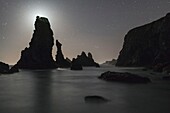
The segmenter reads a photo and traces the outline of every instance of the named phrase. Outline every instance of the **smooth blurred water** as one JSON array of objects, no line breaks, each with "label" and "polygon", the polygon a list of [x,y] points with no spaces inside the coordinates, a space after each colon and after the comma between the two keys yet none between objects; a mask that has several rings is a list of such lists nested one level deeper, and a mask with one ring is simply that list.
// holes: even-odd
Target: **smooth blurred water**
[{"label": "smooth blurred water", "polygon": [[[61,69],[40,71],[20,70],[22,71],[18,73],[9,75],[0,75],[0,113],[170,113],[170,81],[163,81],[159,79],[153,79],[153,82],[148,84],[130,84],[106,82],[107,81],[99,80],[97,77],[102,73],[109,70],[112,71],[128,71],[125,69],[121,69],[113,67],[104,67],[100,68],[86,68],[82,71],[74,71]],[[102,96],[112,101],[102,104],[95,104],[85,103],[84,97],[90,95],[97,95]],[[133,68],[131,72],[138,73]],[[148,74],[143,73],[145,77]]]}]

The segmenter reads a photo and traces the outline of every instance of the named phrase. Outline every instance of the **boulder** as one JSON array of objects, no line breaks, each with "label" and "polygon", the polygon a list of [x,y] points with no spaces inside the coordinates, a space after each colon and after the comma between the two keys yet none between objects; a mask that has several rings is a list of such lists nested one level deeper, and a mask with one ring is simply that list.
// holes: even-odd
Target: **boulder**
[{"label": "boulder", "polygon": [[169,61],[170,55],[170,31],[169,33],[170,25],[170,13],[164,17],[160,19],[150,23],[133,29],[129,31],[125,37],[123,46],[122,50],[121,50],[117,61],[116,66],[145,66],[157,66],[155,65],[170,63],[170,59]]},{"label": "boulder", "polygon": [[[85,67],[100,67],[100,65],[94,61],[94,60],[91,53],[89,51],[88,56],[87,56],[85,52],[82,52],[80,56],[79,54],[76,59],[75,57],[76,64],[80,64]],[[73,65],[73,62],[72,63]]]},{"label": "boulder", "polygon": [[91,95],[93,96],[86,96],[84,99],[86,103],[105,103],[109,101],[109,100],[101,96],[95,95]]},{"label": "boulder", "polygon": [[115,82],[113,81],[128,83],[148,83],[152,81],[150,79],[146,77],[142,77],[135,74],[127,73],[129,72],[124,73],[118,72],[113,72],[107,71],[109,72],[106,72],[102,74],[97,78],[102,79],[107,81],[111,81]]},{"label": "boulder", "polygon": [[61,50],[62,44],[57,40],[56,39],[57,52],[56,59],[56,63],[57,67],[62,68],[69,68],[71,65],[71,60],[70,62],[68,58],[65,59],[63,53],[62,52],[62,48]]},{"label": "boulder", "polygon": [[52,52],[52,48],[54,44],[53,32],[51,28],[50,24],[47,18],[37,16],[36,20],[34,26],[35,24],[35,29],[33,35],[33,36],[30,43],[28,49],[27,47],[21,52],[21,56],[20,60],[16,64],[18,68],[23,69],[51,69],[56,68],[56,65],[54,59],[53,61]]}]

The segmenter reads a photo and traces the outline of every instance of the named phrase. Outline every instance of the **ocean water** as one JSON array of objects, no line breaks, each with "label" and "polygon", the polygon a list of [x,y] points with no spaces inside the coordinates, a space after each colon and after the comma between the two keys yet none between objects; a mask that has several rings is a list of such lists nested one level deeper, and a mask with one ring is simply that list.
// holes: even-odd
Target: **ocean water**
[{"label": "ocean water", "polygon": [[[99,68],[86,68],[82,71],[72,71],[68,69],[42,70],[31,71],[29,70],[22,70],[18,73],[13,74],[9,75],[0,75],[0,113],[170,113],[170,81],[164,81],[160,79],[160,75],[149,75],[148,72],[141,72],[137,69],[133,68],[126,68],[104,67],[106,66]],[[151,77],[153,82],[148,84],[129,84],[114,82],[107,82],[97,78],[102,72],[109,71],[130,71],[134,73],[139,73],[144,76],[147,76]],[[108,103],[86,103],[83,98],[90,95],[97,95],[102,96],[110,100]]]}]

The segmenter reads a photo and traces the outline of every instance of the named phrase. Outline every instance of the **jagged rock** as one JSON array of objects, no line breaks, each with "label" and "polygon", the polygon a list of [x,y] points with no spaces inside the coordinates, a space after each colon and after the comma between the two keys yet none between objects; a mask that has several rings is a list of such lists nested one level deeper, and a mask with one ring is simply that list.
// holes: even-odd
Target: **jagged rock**
[{"label": "jagged rock", "polygon": [[9,71],[9,65],[2,62],[0,62],[0,73],[3,73],[1,74],[6,73]]},{"label": "jagged rock", "polygon": [[83,70],[83,68],[79,61],[77,59],[73,58],[71,65],[71,70]]},{"label": "jagged rock", "polygon": [[86,96],[84,99],[86,103],[105,103],[109,101],[109,100],[101,96],[95,95],[91,95],[93,96]]},{"label": "jagged rock", "polygon": [[109,72],[106,72],[102,74],[97,78],[102,79],[108,81],[114,81],[128,83],[148,83],[152,81],[150,79],[146,77],[142,77],[134,74],[129,73],[125,72],[127,73],[116,72],[112,72],[108,71]]},{"label": "jagged rock", "polygon": [[92,66],[96,67],[100,67],[100,65],[94,61],[94,60],[91,53],[89,51],[88,56],[87,56],[85,52],[82,52],[82,54],[77,56],[78,57],[74,60],[78,63],[76,64],[81,64],[83,66],[88,67],[92,67],[90,66],[94,67]]},{"label": "jagged rock", "polygon": [[71,65],[71,63],[68,58],[65,59],[63,54],[62,51],[61,47],[62,45],[57,39],[56,42],[57,50],[56,61],[57,67],[64,68],[69,68]]},{"label": "jagged rock", "polygon": [[120,52],[120,54],[117,61],[116,66],[155,66],[155,65],[168,63],[170,62],[169,57],[170,59],[170,31],[169,33],[170,25],[170,14],[167,14],[166,16],[158,20],[151,23],[147,24],[143,26],[138,27],[129,31],[127,35],[125,36],[123,48]]},{"label": "jagged rock", "polygon": [[66,57],[65,61],[66,60],[71,64],[72,61],[67,57]]},{"label": "jagged rock", "polygon": [[35,24],[35,29],[33,35],[33,36],[30,43],[29,44],[29,48],[26,47],[21,53],[21,57],[19,61],[17,63],[17,67],[21,69],[49,69],[56,68],[55,61],[53,60],[52,53],[52,48],[54,44],[53,32],[50,26],[50,24],[47,18],[37,16],[36,20],[34,26]]},{"label": "jagged rock", "polygon": [[115,65],[117,61],[118,60],[114,59],[110,61],[106,61],[105,63],[102,64],[105,65]]}]

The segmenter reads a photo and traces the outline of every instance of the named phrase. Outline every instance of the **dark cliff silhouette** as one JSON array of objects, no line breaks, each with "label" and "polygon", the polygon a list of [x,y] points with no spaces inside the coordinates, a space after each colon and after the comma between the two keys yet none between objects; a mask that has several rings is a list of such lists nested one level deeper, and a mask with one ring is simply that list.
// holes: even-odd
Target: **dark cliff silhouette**
[{"label": "dark cliff silhouette", "polygon": [[115,65],[117,61],[116,59],[112,59],[111,61],[107,61],[102,64],[104,65]]},{"label": "dark cliff silhouette", "polygon": [[117,61],[116,65],[119,66],[154,66],[160,64],[164,65],[165,64],[169,64],[170,62],[169,57],[170,59],[170,14],[167,14],[166,16],[158,20],[151,23],[147,24],[143,26],[138,27],[129,31],[124,40],[124,44]]},{"label": "dark cliff silhouette", "polygon": [[19,72],[19,70],[17,66],[16,65],[11,68],[10,67],[8,64],[1,62],[0,63],[0,74],[10,74],[14,73]]},{"label": "dark cliff silhouette", "polygon": [[57,52],[56,59],[56,63],[57,67],[64,68],[69,68],[71,65],[71,61],[69,61],[69,60],[64,58],[64,56],[62,52],[62,48],[61,50],[62,44],[57,40],[56,39]]},{"label": "dark cliff silhouette", "polygon": [[35,29],[33,35],[33,36],[30,43],[28,49],[27,47],[21,52],[21,56],[20,60],[16,64],[18,68],[23,69],[49,69],[56,68],[55,61],[53,60],[52,53],[52,48],[54,44],[53,32],[51,28],[50,24],[47,18],[37,16],[36,20],[34,26],[35,24]]},{"label": "dark cliff silhouette", "polygon": [[9,70],[9,65],[5,63],[1,62],[0,63],[0,73],[7,73]]}]

